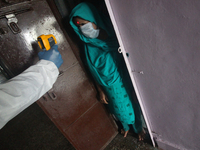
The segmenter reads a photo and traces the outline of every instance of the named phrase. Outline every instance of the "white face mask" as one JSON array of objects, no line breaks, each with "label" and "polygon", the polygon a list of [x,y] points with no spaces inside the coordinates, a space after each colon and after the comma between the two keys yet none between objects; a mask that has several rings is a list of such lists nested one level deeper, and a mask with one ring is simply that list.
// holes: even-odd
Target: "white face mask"
[{"label": "white face mask", "polygon": [[99,29],[94,29],[94,28],[91,22],[88,23],[80,27],[81,32],[82,30],[83,35],[89,38],[93,38],[91,39],[96,38],[97,38],[99,34]]}]

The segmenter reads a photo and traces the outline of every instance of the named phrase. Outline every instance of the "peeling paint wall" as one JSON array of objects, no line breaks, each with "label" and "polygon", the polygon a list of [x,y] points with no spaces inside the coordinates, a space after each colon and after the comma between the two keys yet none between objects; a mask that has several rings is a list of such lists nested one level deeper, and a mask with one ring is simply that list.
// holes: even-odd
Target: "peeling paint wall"
[{"label": "peeling paint wall", "polygon": [[[167,147],[171,149],[191,149],[195,150],[200,149],[199,136],[200,138],[200,99],[200,16],[200,1],[196,0],[152,0],[148,1],[144,0],[128,0],[124,1],[120,0],[109,0],[125,49],[129,54],[129,59],[133,75],[136,80],[137,87],[140,93],[149,121],[152,132],[159,146],[164,149]],[[137,73],[143,70],[143,74]]]}]

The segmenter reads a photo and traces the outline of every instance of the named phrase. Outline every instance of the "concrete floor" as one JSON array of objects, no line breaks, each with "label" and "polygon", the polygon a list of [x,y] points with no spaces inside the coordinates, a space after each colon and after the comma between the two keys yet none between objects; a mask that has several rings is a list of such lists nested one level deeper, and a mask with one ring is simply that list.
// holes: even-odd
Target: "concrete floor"
[{"label": "concrete floor", "polygon": [[[5,127],[0,130],[0,150],[76,150],[73,147],[44,113],[35,102],[34,104],[20,114],[9,122]],[[115,137],[113,141],[104,149],[107,150],[157,150],[157,148],[154,148],[149,144],[142,142],[138,142],[137,138],[135,138],[133,134],[130,133],[126,138],[119,134]]]},{"label": "concrete floor", "polygon": [[158,150],[158,149],[153,147],[149,144],[144,142],[138,142],[137,138],[136,138],[131,135],[128,135],[125,139],[122,135],[118,134],[114,139],[105,149],[106,150]]}]

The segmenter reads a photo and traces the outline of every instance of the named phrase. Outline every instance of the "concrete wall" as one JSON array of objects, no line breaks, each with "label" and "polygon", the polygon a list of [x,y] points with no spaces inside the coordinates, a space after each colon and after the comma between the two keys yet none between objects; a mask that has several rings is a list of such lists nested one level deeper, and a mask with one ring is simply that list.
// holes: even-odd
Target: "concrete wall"
[{"label": "concrete wall", "polygon": [[[166,149],[190,149],[195,150],[200,149],[200,145],[199,141],[200,137],[200,62],[200,1],[196,0],[122,0],[106,0],[110,2],[116,23],[125,49],[129,54],[129,60],[131,67],[132,73],[135,79],[137,88],[141,97],[150,125],[151,131],[154,136],[156,141],[161,148]],[[143,70],[143,74],[137,73]]]}]

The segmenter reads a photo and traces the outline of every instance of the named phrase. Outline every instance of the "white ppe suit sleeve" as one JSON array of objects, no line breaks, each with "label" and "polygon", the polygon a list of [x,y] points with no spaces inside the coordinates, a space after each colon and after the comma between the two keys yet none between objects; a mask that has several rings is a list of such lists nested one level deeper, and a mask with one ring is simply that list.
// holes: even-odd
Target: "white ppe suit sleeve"
[{"label": "white ppe suit sleeve", "polygon": [[21,112],[26,108],[36,101],[49,90],[51,89],[57,78],[59,73],[58,69],[54,63],[50,61],[44,60],[40,60],[37,64],[30,67],[22,73],[15,77],[2,84],[0,84],[0,129],[10,120]]}]

